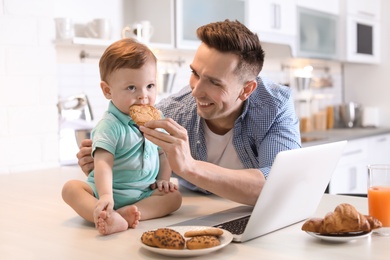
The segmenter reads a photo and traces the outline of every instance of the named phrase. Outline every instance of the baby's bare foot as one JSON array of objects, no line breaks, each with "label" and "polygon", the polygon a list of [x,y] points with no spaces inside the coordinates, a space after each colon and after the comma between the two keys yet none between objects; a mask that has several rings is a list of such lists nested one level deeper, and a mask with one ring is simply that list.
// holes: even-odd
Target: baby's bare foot
[{"label": "baby's bare foot", "polygon": [[136,228],[137,224],[138,225],[141,218],[141,213],[135,205],[130,205],[132,206],[126,206],[117,210],[118,213],[127,221],[129,229],[130,228]]},{"label": "baby's bare foot", "polygon": [[100,234],[105,235],[113,234],[114,233],[124,231],[128,229],[128,225],[126,219],[123,218],[118,212],[114,211],[112,211],[109,216],[106,211],[102,211],[99,215],[97,226],[97,228]]}]

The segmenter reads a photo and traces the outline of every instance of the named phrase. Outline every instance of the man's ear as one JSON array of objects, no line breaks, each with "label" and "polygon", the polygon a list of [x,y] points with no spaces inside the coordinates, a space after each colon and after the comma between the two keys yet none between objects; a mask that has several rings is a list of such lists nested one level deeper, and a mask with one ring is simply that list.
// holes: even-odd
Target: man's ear
[{"label": "man's ear", "polygon": [[242,92],[239,97],[242,101],[245,101],[257,87],[257,83],[256,80],[246,81],[244,88],[243,86]]},{"label": "man's ear", "polygon": [[109,85],[104,81],[101,81],[100,84],[100,86],[104,96],[108,99],[111,99],[111,89]]}]

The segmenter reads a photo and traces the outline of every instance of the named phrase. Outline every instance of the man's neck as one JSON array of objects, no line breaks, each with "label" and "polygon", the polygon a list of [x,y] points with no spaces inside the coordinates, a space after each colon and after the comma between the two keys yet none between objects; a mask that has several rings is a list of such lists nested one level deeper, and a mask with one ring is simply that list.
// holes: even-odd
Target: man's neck
[{"label": "man's neck", "polygon": [[205,120],[205,122],[210,130],[211,131],[216,134],[219,135],[224,135],[231,130],[234,126],[234,122],[228,122],[225,120]]}]

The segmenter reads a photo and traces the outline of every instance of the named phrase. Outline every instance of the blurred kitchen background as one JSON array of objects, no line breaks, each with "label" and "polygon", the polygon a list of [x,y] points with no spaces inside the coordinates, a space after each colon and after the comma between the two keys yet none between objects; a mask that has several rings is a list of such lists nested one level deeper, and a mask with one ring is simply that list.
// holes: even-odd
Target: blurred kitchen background
[{"label": "blurred kitchen background", "polygon": [[147,44],[156,54],[159,60],[159,100],[188,84],[190,73],[189,66],[198,43],[195,34],[196,27],[210,22],[228,19],[238,19],[258,34],[266,53],[265,65],[261,75],[280,83],[288,85],[293,89],[297,112],[301,120],[301,133],[342,128],[390,128],[389,86],[390,54],[389,16],[390,2],[381,0],[261,0],[55,0],[0,0],[0,174],[7,174],[21,171],[76,163],[75,154],[77,150],[76,136],[87,137],[89,131],[107,108],[107,101],[100,92],[98,63],[100,56],[108,45],[122,37],[134,37]]}]

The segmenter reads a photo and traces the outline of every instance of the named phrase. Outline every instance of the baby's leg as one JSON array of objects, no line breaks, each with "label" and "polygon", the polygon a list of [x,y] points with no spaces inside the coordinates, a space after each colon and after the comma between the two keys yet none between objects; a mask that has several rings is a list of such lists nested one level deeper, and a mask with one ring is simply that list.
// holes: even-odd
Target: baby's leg
[{"label": "baby's leg", "polygon": [[177,190],[167,192],[156,189],[152,194],[152,195],[134,204],[138,207],[139,210],[142,214],[142,220],[146,220],[165,216],[179,209],[181,205],[182,199],[180,192]]},{"label": "baby's leg", "polygon": [[118,212],[114,211],[108,212],[104,210],[104,211],[100,212],[98,219],[97,226],[99,233],[103,235],[107,235],[127,230],[129,226],[127,222]]},{"label": "baby's leg", "polygon": [[64,201],[71,207],[82,217],[88,221],[94,223],[93,213],[97,200],[94,196],[92,188],[88,184],[83,181],[77,180],[69,180],[64,186],[62,190],[62,196]]},{"label": "baby's leg", "polygon": [[117,210],[117,214],[118,212],[127,222],[128,229],[129,228],[136,228],[137,224],[138,225],[141,218],[141,214],[136,205],[130,205],[129,206],[125,206]]},{"label": "baby's leg", "polygon": [[[94,223],[94,219],[93,215],[97,201],[93,194],[93,190],[88,184],[83,181],[77,180],[71,180],[66,183],[63,188],[62,192],[62,196],[65,202],[70,206],[82,217],[88,221]],[[138,224],[139,218],[139,213],[136,208],[134,215],[138,215],[138,219],[135,217],[132,225],[128,225],[127,220],[122,217],[118,212],[113,211],[109,212],[105,211],[100,212],[98,222],[94,224],[100,233],[106,235],[122,231],[127,230],[129,226]]]}]

